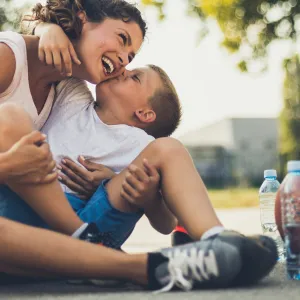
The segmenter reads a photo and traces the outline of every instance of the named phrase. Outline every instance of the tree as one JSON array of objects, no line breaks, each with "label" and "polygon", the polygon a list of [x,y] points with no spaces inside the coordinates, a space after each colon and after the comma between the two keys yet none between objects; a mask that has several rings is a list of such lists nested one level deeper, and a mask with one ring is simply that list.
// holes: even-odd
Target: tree
[{"label": "tree", "polygon": [[280,152],[284,159],[284,163],[288,160],[295,159],[300,159],[300,143],[299,145],[300,137],[300,64],[299,57],[300,56],[296,55],[291,58],[284,61],[285,70],[284,87],[284,91],[283,95],[284,101],[284,107],[280,115]]},{"label": "tree", "polygon": [[[300,95],[300,74],[299,57],[296,53],[296,47],[300,31],[300,2],[297,0],[186,0],[189,14],[191,12],[199,18],[203,24],[207,24],[207,19],[212,18],[217,21],[224,37],[222,44],[228,51],[239,54],[243,56],[238,65],[239,69],[243,72],[251,72],[255,68],[260,71],[266,70],[268,63],[268,48],[271,43],[278,40],[290,41],[291,51],[291,55],[284,60],[283,65],[285,72],[285,78],[283,87],[284,107],[280,116],[280,153],[283,160],[292,159],[300,159],[300,103],[299,99]],[[141,0],[146,5],[152,5],[159,8],[160,18],[164,19],[164,6],[167,0]]]},{"label": "tree", "polygon": [[28,10],[29,6],[25,4],[25,5],[20,8],[15,8],[15,1],[13,0],[0,0],[0,31],[9,30],[16,30],[18,31],[20,26],[20,22],[24,11]]}]

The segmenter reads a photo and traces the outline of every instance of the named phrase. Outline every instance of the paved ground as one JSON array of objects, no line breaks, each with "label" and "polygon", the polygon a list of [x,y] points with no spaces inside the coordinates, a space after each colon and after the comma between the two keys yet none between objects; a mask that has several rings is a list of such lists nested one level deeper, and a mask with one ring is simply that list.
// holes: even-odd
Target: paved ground
[{"label": "paved ground", "polygon": [[[300,282],[288,281],[285,275],[284,265],[279,263],[269,277],[258,285],[252,287],[235,289],[220,290],[214,291],[210,290],[185,293],[180,292],[156,295],[132,285],[108,287],[82,286],[76,286],[60,282],[24,285],[16,285],[0,287],[0,299],[61,299],[65,300],[69,299],[76,300],[82,299],[89,300],[99,299],[106,300],[118,300],[121,296],[124,300],[162,299],[194,299],[217,300],[235,300],[270,299],[275,300],[287,299],[291,300],[300,298]],[[163,236],[155,233],[148,224],[146,220],[142,219],[133,235],[128,241],[124,247],[126,251],[136,252],[152,250],[169,245],[169,237]],[[259,217],[259,211],[255,209],[241,210],[217,211],[225,226],[248,234],[260,232]]]}]

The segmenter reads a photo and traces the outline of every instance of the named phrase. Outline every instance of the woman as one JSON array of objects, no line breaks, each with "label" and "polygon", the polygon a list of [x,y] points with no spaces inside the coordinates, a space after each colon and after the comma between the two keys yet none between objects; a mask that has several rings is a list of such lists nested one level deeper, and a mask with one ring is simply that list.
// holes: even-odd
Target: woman
[{"label": "woman", "polygon": [[[73,69],[73,76],[83,79],[96,84],[119,75],[124,71],[125,67],[134,57],[141,45],[146,31],[146,25],[141,16],[140,12],[135,7],[123,0],[76,0],[72,1],[52,0],[44,7],[38,4],[34,10],[34,19],[44,21],[51,21],[55,20],[61,25],[72,40],[73,45],[81,61],[81,65],[76,65]],[[4,152],[11,148],[15,142],[35,129],[40,129],[46,121],[51,109],[55,94],[54,85],[65,77],[60,72],[51,66],[42,64],[37,56],[38,50],[38,38],[21,35],[9,32],[1,32],[0,37],[0,104],[7,103],[15,103],[22,107],[28,114],[20,113],[18,107],[8,107],[5,112],[6,117],[0,120],[2,128],[7,128],[0,138],[0,152]],[[18,194],[54,229],[70,235],[76,232],[85,224],[78,218],[66,200],[57,180],[52,174],[53,182],[40,182],[34,185],[28,185],[9,179],[5,182],[10,188],[2,187],[0,197],[8,199],[13,196],[12,190]],[[57,206],[56,214],[61,216],[62,223],[52,225],[47,214],[41,214],[39,204],[41,200],[44,204],[56,202]],[[51,58],[56,66],[58,55],[46,52],[45,58],[48,64]],[[0,208],[3,215],[7,216],[2,210],[13,211],[3,204]],[[60,211],[63,205],[68,213]],[[17,114],[19,117],[18,122],[13,122]],[[28,120],[28,115],[33,121],[32,125]],[[70,226],[70,219],[74,225]],[[18,125],[22,123],[22,128]]]},{"label": "woman", "polygon": [[[33,228],[0,218],[0,270],[6,273],[32,277],[41,276],[46,278],[59,277],[74,277],[87,278],[96,277],[129,279],[153,288],[159,288],[167,285],[165,290],[169,290],[175,285],[186,290],[191,289],[194,283],[199,287],[218,287],[252,282],[267,274],[273,262],[260,270],[252,267],[260,264],[265,258],[261,251],[266,251],[269,256],[269,245],[260,237],[258,243],[252,239],[248,239],[238,234],[227,232],[178,249],[169,249],[162,252],[137,255],[128,255],[109,249],[82,242],[45,230]],[[10,102],[1,105],[2,115],[0,119],[0,154],[9,166],[14,164],[9,159],[11,153],[23,146],[31,146],[24,157],[17,155],[20,160],[13,172],[7,172],[4,161],[0,166],[2,181],[18,193],[39,212],[39,202],[55,201],[57,205],[57,214],[60,214],[60,208],[65,199],[57,181],[52,181],[56,178],[50,171],[54,166],[49,150],[43,141],[45,137],[32,138],[34,128],[40,128],[47,118],[54,98],[53,84],[64,77],[50,66],[42,66],[37,57],[38,43],[34,37],[23,38],[16,34],[0,33],[0,40],[0,102]],[[140,16],[129,4],[121,0],[112,0],[60,1],[48,1],[48,5],[45,9],[38,8],[36,14],[44,12],[51,17],[56,18],[61,24],[73,24],[81,36],[72,36],[74,45],[82,64],[74,67],[72,75],[96,83],[113,77],[123,72],[125,66],[133,57],[140,46],[144,35],[143,26]],[[67,224],[69,218],[77,218],[70,207],[69,214],[64,212]],[[248,265],[249,250],[255,264]],[[77,228],[68,228],[65,233],[70,234]],[[72,20],[65,19],[65,9]],[[39,157],[39,153],[43,159],[35,161],[30,159]],[[44,169],[34,176],[35,169]],[[97,39],[101,33],[104,41]],[[55,54],[52,58],[57,66]],[[26,183],[40,183],[32,186]],[[41,216],[47,221],[47,214]],[[78,227],[82,225],[79,219]],[[60,230],[59,224],[55,229]],[[104,13],[105,8],[110,8]]]}]

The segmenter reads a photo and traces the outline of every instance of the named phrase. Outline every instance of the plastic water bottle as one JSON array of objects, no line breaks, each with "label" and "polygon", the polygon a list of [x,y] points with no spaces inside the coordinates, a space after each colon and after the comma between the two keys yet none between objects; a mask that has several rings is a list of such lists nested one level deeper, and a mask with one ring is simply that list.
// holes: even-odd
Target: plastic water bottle
[{"label": "plastic water bottle", "polygon": [[281,211],[283,231],[285,240],[286,252],[287,257],[286,259],[288,278],[293,279],[300,280],[300,161],[289,161],[287,166],[288,172],[283,182],[280,191]]},{"label": "plastic water bottle", "polygon": [[279,260],[285,260],[285,255],[284,244],[279,233],[275,220],[275,204],[276,194],[280,186],[280,184],[277,179],[277,174],[276,170],[264,170],[264,177],[265,179],[259,191],[260,209],[261,222],[263,234],[272,237],[276,243],[278,251]]}]

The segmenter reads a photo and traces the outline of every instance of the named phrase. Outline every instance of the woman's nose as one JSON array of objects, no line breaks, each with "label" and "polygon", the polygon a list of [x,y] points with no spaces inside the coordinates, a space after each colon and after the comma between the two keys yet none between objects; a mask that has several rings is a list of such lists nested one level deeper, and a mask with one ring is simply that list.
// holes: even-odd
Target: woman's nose
[{"label": "woman's nose", "polygon": [[128,53],[124,52],[122,52],[118,54],[118,58],[121,65],[125,66],[129,64],[129,62],[130,62],[128,57]]}]

